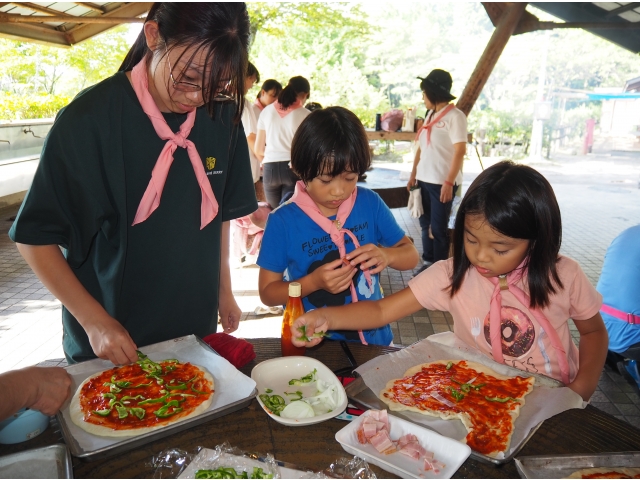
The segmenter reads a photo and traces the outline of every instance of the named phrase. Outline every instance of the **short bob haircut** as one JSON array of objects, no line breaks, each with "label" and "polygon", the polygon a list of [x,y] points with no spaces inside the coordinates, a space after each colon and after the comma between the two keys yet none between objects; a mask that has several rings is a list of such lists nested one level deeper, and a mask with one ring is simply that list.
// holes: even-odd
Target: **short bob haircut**
[{"label": "short bob haircut", "polygon": [[531,308],[541,308],[549,305],[549,295],[563,288],[556,269],[561,242],[562,231],[560,210],[551,185],[541,174],[529,166],[516,164],[510,161],[502,161],[488,168],[476,178],[463,198],[456,215],[453,242],[454,247],[453,272],[449,292],[452,297],[461,288],[465,275],[472,266],[465,252],[464,240],[466,216],[481,215],[495,231],[512,238],[529,240],[529,246],[524,266],[528,271],[527,283],[528,283]]},{"label": "short bob haircut", "polygon": [[346,108],[336,106],[313,111],[301,124],[297,130],[292,142],[291,155],[291,168],[306,184],[322,174],[334,177],[346,171],[353,172],[361,175],[365,173],[371,164],[371,155],[368,139],[364,128],[357,116]]},{"label": "short bob haircut", "polygon": [[[162,56],[175,47],[196,47],[190,55],[189,62],[201,51],[205,52],[205,68],[202,88],[204,99],[209,115],[213,118],[218,95],[220,91],[220,85],[229,84],[229,92],[235,102],[236,108],[234,121],[239,121],[244,104],[244,98],[243,87],[247,69],[247,54],[250,24],[245,4],[228,2],[156,2],[151,7],[144,22],[153,21],[157,22],[161,38],[165,45],[159,45],[159,51]],[[146,57],[150,59],[153,52],[147,47],[144,29],[139,35],[120,66],[119,71],[129,71]],[[179,82],[183,72],[179,72],[175,79]]]}]

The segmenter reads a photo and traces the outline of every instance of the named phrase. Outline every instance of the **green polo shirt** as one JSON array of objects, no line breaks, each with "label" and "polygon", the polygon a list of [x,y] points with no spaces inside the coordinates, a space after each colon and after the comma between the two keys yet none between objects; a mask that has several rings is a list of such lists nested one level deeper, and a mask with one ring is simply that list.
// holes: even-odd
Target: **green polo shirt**
[{"label": "green polo shirt", "polygon": [[[158,207],[146,221],[131,227],[136,211],[149,182],[153,168],[166,141],[158,137],[124,73],[118,74],[80,93],[58,116],[46,140],[34,180],[9,234],[15,242],[34,245],[58,244],[64,248],[68,263],[82,284],[127,330],[138,347],[190,334],[205,336],[216,331],[217,321],[222,222],[247,215],[257,208],[246,139],[241,126],[233,124],[234,106],[218,104],[214,120],[210,118],[204,106],[198,109],[195,123],[188,137],[196,146],[219,206],[217,218],[200,230],[200,211],[202,195],[186,150],[177,147]],[[68,360],[76,362],[95,357],[84,329],[63,306],[63,347]],[[173,131],[177,131],[187,116],[171,113],[163,115]]]}]

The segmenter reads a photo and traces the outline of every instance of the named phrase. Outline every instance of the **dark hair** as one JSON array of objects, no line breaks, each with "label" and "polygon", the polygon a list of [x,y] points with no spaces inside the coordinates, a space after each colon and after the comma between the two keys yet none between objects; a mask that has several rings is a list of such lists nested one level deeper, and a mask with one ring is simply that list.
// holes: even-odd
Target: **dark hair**
[{"label": "dark hair", "polygon": [[316,102],[310,102],[305,105],[305,107],[306,109],[312,112],[323,108],[321,104]]},{"label": "dark hair", "polygon": [[301,76],[297,76],[291,78],[285,88],[280,93],[278,97],[278,101],[285,109],[295,103],[297,98],[297,95],[301,93],[310,93],[310,85],[307,79]]},{"label": "dark hair", "polygon": [[314,111],[300,124],[293,138],[291,150],[291,168],[306,184],[321,175],[336,176],[346,171],[352,171],[361,175],[365,173],[371,164],[371,154],[368,140],[364,127],[356,115],[345,108],[336,106]]},{"label": "dark hair", "polygon": [[260,76],[259,72],[253,63],[249,62],[248,61],[247,73],[247,77],[250,77],[255,76],[256,78],[256,83],[261,81],[260,80]]},{"label": "dark hair", "polygon": [[[206,68],[202,87],[209,113],[213,118],[214,110],[214,98],[218,91],[218,85],[230,79],[230,92],[236,103],[236,120],[239,120],[244,104],[243,86],[247,68],[247,51],[249,36],[249,21],[245,3],[208,2],[190,3],[159,2],[152,5],[145,21],[157,22],[162,41],[166,42],[167,50],[179,46],[198,46],[191,58],[201,51],[206,51]],[[151,52],[146,43],[145,34],[142,30],[121,65],[118,71],[129,71]]]},{"label": "dark hair", "polygon": [[549,303],[549,295],[556,292],[554,284],[563,289],[556,267],[561,243],[562,230],[560,210],[551,185],[539,172],[525,165],[519,165],[509,161],[503,161],[492,166],[481,173],[471,184],[460,205],[455,219],[454,238],[453,271],[450,292],[451,297],[460,289],[467,272],[472,266],[464,250],[465,218],[469,215],[481,215],[495,231],[512,238],[529,240],[529,247],[524,265],[528,270],[527,282],[529,287],[530,307],[535,308],[546,307]]},{"label": "dark hair", "polygon": [[451,98],[443,93],[437,92],[429,88],[428,83],[425,87],[425,80],[423,80],[420,85],[421,90],[424,92],[429,102],[435,106],[436,104],[445,102],[448,103],[451,101]]},{"label": "dark hair", "polygon": [[[275,95],[279,95],[283,88],[281,84],[281,83],[274,79],[267,79],[263,84],[261,88],[261,92],[263,89],[266,93],[267,92],[274,89],[276,90]],[[257,97],[258,99],[260,96],[260,92],[258,92]]]}]

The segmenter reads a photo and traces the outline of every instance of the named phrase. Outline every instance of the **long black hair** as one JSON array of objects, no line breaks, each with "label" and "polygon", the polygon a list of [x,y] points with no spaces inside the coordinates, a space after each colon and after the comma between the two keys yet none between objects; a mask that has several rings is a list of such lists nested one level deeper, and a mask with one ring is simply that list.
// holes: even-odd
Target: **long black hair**
[{"label": "long black hair", "polygon": [[[189,60],[192,60],[201,50],[206,52],[205,71],[203,75],[203,96],[210,115],[214,115],[214,98],[220,91],[219,85],[225,84],[230,80],[229,93],[237,104],[235,119],[239,120],[244,104],[243,86],[247,68],[247,52],[249,36],[249,21],[245,3],[219,3],[203,2],[199,3],[181,2],[159,2],[152,5],[145,20],[157,22],[161,38],[168,50],[180,46],[197,46]],[[145,34],[142,30],[121,65],[118,71],[129,71],[151,52],[146,43]]]},{"label": "long black hair", "polygon": [[305,118],[298,128],[293,138],[291,150],[291,168],[306,184],[321,175],[336,176],[346,171],[354,172],[363,175],[371,164],[371,153],[365,129],[357,116],[346,108],[336,106],[314,111]]},{"label": "long black hair", "polygon": [[268,91],[275,89],[276,91],[275,93],[277,97],[281,92],[283,88],[281,84],[281,83],[274,79],[266,79],[261,88],[261,91],[257,93],[257,98],[259,98],[262,90],[266,91],[264,92],[270,92]]},{"label": "long black hair", "polygon": [[472,266],[466,255],[464,247],[465,219],[467,215],[478,215],[484,217],[492,229],[508,237],[529,240],[529,245],[524,266],[529,269],[527,279],[531,308],[540,308],[548,305],[550,295],[563,287],[556,268],[561,243],[562,231],[560,210],[551,185],[540,173],[528,166],[516,164],[510,161],[504,161],[496,164],[482,172],[473,182],[462,200],[455,219],[454,238],[453,272],[449,292],[451,296],[460,290],[466,273]]},{"label": "long black hair", "polygon": [[291,78],[285,88],[280,93],[278,97],[278,102],[286,109],[297,101],[297,95],[301,93],[310,93],[310,85],[307,79],[301,76],[297,76]]}]

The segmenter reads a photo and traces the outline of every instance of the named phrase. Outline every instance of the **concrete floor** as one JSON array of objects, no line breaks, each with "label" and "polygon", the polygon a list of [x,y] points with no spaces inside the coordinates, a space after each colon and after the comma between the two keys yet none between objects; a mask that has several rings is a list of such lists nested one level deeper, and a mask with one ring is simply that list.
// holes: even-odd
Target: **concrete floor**
[{"label": "concrete floor", "polygon": [[[561,208],[563,223],[563,240],[562,253],[578,261],[594,286],[598,280],[605,251],[612,239],[624,229],[640,223],[640,154],[619,153],[605,155],[573,156],[556,155],[551,161],[532,165],[546,176],[553,186]],[[62,357],[61,340],[60,304],[41,284],[19,254],[6,234],[17,211],[16,207],[0,211],[0,372]],[[232,269],[232,282],[237,301],[243,312],[241,324],[235,336],[247,338],[279,336],[281,315],[256,315],[253,310],[260,305],[257,283],[258,268],[254,266]],[[640,428],[640,396],[619,374],[605,366],[598,389],[591,401],[593,405]],[[452,330],[452,319],[448,312],[423,310],[392,324],[394,344],[406,346],[435,333]],[[414,272],[401,272],[388,269],[381,274],[381,284],[386,294],[396,292],[406,287]],[[420,230],[417,220],[410,218],[407,209],[394,209],[393,213],[398,222],[419,246]],[[480,163],[472,157],[464,163],[464,188],[480,173]],[[408,164],[377,165],[407,171]],[[485,168],[497,159],[484,158]]]}]

